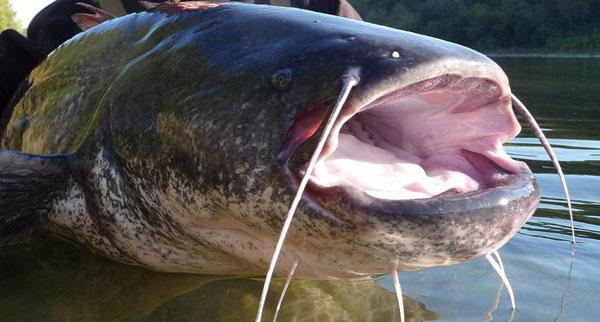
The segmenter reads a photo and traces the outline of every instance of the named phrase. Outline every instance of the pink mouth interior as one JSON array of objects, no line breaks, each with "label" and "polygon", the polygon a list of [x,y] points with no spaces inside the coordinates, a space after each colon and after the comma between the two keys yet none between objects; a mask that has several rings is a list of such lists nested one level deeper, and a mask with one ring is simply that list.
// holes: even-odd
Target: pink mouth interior
[{"label": "pink mouth interior", "polygon": [[519,163],[511,159],[503,149],[502,144],[515,137],[521,129],[512,111],[507,95],[493,81],[477,78],[468,78],[442,85],[437,82],[435,86],[418,86],[422,90],[404,89],[380,99],[353,115],[341,120],[331,137],[337,137],[337,146],[333,140],[334,149],[320,159],[311,178],[312,182],[323,187],[342,186],[351,186],[377,198],[394,200],[428,198],[442,194],[453,194],[469,192],[494,186],[498,180],[498,176],[505,176],[518,171]]}]

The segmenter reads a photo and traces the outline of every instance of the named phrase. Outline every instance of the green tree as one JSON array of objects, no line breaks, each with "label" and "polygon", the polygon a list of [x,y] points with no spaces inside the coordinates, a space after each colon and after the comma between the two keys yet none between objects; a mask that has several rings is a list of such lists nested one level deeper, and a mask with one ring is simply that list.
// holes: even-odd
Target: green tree
[{"label": "green tree", "polygon": [[22,27],[20,23],[16,17],[16,15],[10,4],[8,0],[0,0],[0,31],[11,28],[21,31]]},{"label": "green tree", "polygon": [[555,51],[600,53],[600,0],[350,0],[367,21],[429,35],[483,50],[507,49],[524,50],[542,50],[547,49]]}]

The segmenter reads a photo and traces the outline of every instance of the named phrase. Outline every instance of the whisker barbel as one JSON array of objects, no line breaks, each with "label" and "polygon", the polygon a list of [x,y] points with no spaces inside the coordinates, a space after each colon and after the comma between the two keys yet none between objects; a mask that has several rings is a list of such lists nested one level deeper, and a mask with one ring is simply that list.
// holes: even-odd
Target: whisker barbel
[{"label": "whisker barbel", "polygon": [[321,137],[313,153],[303,178],[298,187],[296,195],[287,214],[269,266],[259,303],[259,307],[255,321],[260,322],[262,318],[263,311],[267,295],[274,270],[292,221],[295,212],[314,169],[317,161],[333,127],[349,95],[352,88],[357,85],[359,81],[359,77],[355,69],[349,74],[345,75],[342,79],[343,85],[341,92],[322,133]]}]

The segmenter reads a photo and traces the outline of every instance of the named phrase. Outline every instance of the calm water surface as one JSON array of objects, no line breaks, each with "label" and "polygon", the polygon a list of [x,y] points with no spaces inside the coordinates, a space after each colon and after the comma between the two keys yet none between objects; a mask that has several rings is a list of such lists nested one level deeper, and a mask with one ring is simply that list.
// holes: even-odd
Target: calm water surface
[{"label": "calm water surface", "polygon": [[[501,289],[501,282],[485,260],[481,259],[460,265],[400,274],[408,321],[600,321],[600,59],[497,58],[511,79],[513,91],[524,100],[550,138],[563,165],[574,200],[576,226],[579,243],[574,252],[569,242],[569,222],[559,181],[542,148],[527,129],[507,147],[512,156],[527,162],[536,174],[542,189],[542,199],[539,211],[501,251],[517,299],[518,309],[512,316],[506,291]],[[0,321],[253,321],[262,284],[259,279],[169,274],[161,274],[115,263],[51,237],[41,237],[32,245],[0,249]],[[398,321],[391,277],[385,276],[369,280],[332,282],[294,281],[283,305],[280,321]],[[271,294],[277,295],[283,283],[276,280]],[[275,306],[275,296],[271,296],[268,311]]]}]

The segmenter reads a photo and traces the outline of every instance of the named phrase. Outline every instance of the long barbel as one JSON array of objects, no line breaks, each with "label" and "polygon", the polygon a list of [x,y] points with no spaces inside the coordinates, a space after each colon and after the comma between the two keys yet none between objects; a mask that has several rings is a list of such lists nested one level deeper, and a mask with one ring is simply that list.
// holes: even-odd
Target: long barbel
[{"label": "long barbel", "polygon": [[513,108],[523,116],[526,122],[531,128],[535,135],[541,143],[551,160],[558,173],[563,189],[565,193],[570,217],[571,225],[572,243],[576,244],[575,232],[572,205],[570,195],[566,181],[566,179],[561,166],[548,140],[533,116],[521,101],[513,94],[511,94]]},{"label": "long barbel", "polygon": [[332,129],[350,93],[351,89],[359,83],[358,69],[352,69],[342,77],[343,85],[335,106],[327,122],[317,146],[314,151],[302,180],[297,190],[297,192],[288,212],[272,257],[268,271],[265,280],[255,321],[258,322],[262,321],[262,316],[266,299],[274,271],[286,237],[288,232],[294,215],[301,198],[327,140]]}]

